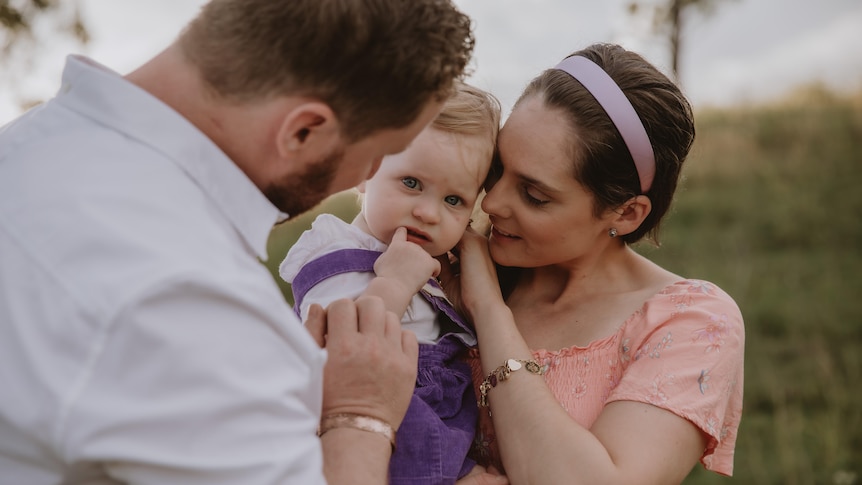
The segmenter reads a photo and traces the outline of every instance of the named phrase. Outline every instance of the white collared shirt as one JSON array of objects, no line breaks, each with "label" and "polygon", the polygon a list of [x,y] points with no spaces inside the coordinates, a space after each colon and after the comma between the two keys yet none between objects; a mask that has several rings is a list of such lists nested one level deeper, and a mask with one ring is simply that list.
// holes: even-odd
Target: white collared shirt
[{"label": "white collared shirt", "polygon": [[121,483],[148,484],[323,484],[321,445],[315,434],[320,415],[325,352],[318,348],[288,307],[267,269],[258,260],[266,258],[266,243],[271,227],[281,215],[232,161],[183,117],[120,76],[84,58],[69,57],[58,96],[0,130],[0,485]]}]

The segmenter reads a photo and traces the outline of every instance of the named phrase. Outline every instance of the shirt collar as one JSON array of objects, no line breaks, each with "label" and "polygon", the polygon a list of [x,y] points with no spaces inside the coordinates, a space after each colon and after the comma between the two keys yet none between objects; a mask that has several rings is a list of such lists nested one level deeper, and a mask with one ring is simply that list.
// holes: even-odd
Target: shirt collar
[{"label": "shirt collar", "polygon": [[85,57],[68,56],[62,79],[62,85],[56,99],[65,106],[140,142],[151,147],[175,163],[198,185],[241,236],[247,245],[263,260],[267,260],[267,241],[273,225],[287,217],[274,206],[235,163],[206,136],[185,118],[159,100],[113,71]]}]

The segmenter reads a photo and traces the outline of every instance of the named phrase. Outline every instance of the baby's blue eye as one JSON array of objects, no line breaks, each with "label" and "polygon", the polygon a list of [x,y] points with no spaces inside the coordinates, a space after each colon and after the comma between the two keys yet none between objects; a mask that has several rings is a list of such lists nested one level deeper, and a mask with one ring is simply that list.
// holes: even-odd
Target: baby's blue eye
[{"label": "baby's blue eye", "polygon": [[461,204],[462,202],[461,198],[457,196],[452,195],[444,197],[444,201],[448,204],[454,206]]},{"label": "baby's blue eye", "polygon": [[419,181],[413,177],[405,177],[403,178],[402,179],[402,183],[407,187],[413,189],[418,188],[419,184]]}]

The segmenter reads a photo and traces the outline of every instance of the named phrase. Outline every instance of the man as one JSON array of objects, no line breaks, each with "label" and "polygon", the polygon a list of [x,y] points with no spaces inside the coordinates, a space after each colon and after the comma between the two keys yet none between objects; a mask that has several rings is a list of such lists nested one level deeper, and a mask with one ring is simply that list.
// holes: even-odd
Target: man
[{"label": "man", "polygon": [[337,302],[325,310],[317,306],[309,317],[310,335],[294,317],[259,258],[266,259],[265,244],[273,224],[311,208],[328,195],[351,187],[373,175],[384,155],[402,151],[438,111],[454,80],[461,77],[474,47],[470,21],[446,0],[212,0],[166,50],[124,78],[84,58],[69,57],[58,96],[0,130],[0,484],[110,483],[163,484],[385,483],[391,435],[409,404],[416,370],[416,341],[376,299]]}]

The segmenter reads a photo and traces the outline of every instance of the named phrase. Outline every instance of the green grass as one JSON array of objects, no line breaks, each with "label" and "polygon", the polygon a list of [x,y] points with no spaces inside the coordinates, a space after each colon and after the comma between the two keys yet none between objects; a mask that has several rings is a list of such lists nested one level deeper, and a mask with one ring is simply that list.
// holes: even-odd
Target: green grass
[{"label": "green grass", "polygon": [[746,347],[744,411],[736,451],[734,478],[727,479],[696,468],[685,483],[689,485],[720,483],[761,484],[862,484],[862,351],[862,190],[857,186],[862,180],[862,95],[842,98],[814,87],[776,105],[697,113],[698,140],[684,173],[685,178],[664,229],[661,249],[638,248],[656,262],[679,274],[712,280],[731,294],[741,307],[746,323]]},{"label": "green grass", "polygon": [[[862,484],[862,322],[862,146],[862,95],[840,96],[812,86],[779,104],[697,112],[698,136],[671,213],[663,225],[661,249],[643,244],[636,248],[661,265],[681,275],[714,281],[737,300],[746,321],[746,347],[744,411],[737,444],[734,477],[729,478],[706,472],[698,465],[684,483],[688,485],[723,484],[830,484],[839,485]],[[329,211],[349,220],[356,212],[353,194],[340,194],[325,202],[318,210],[275,229],[270,242],[270,268],[274,272],[286,251],[319,211]],[[281,283],[289,301],[289,285]]]}]

